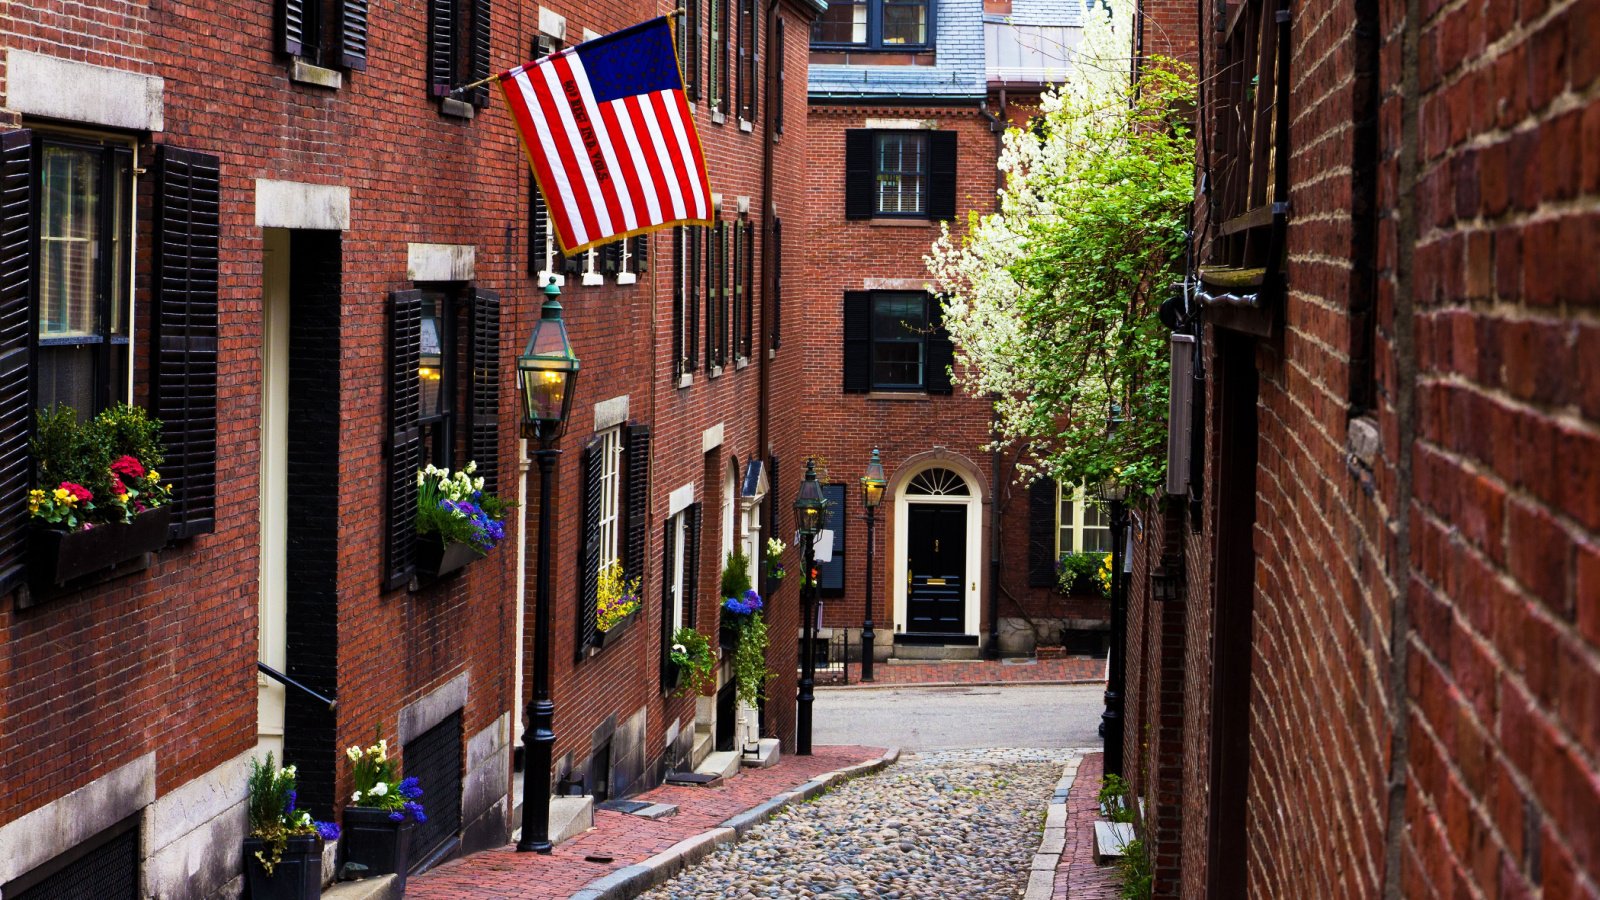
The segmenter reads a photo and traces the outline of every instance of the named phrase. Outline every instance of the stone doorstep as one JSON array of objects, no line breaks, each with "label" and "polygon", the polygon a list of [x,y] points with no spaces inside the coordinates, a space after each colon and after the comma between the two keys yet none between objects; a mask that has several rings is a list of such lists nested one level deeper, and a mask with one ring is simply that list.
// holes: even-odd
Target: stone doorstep
[{"label": "stone doorstep", "polygon": [[753,755],[741,754],[741,764],[748,767],[761,768],[766,768],[776,765],[780,760],[781,755],[780,742],[777,738],[765,738],[758,741],[758,751]]},{"label": "stone doorstep", "polygon": [[356,881],[338,882],[323,889],[321,895],[324,900],[399,900],[403,897],[404,889],[397,875],[389,874],[360,879]]},{"label": "stone doorstep", "polygon": [[696,773],[714,775],[726,778],[738,772],[740,765],[740,758],[741,754],[737,751],[719,751],[709,754],[703,763],[696,769]]},{"label": "stone doorstep", "polygon": [[[551,799],[548,833],[553,844],[558,845],[593,828],[594,812],[594,801],[591,795],[564,797],[554,795]],[[514,804],[512,812],[513,831],[507,840],[515,842],[521,839],[521,774],[517,772],[514,787]]]},{"label": "stone doorstep", "polygon": [[764,803],[728,819],[719,827],[685,839],[642,862],[624,867],[591,882],[570,896],[569,900],[631,900],[710,854],[716,847],[740,840],[747,831],[791,803],[809,799],[843,781],[880,770],[895,762],[900,756],[899,748],[890,748],[878,759],[846,767],[820,776],[794,789],[778,794]]},{"label": "stone doorstep", "polygon": [[1123,857],[1126,845],[1135,839],[1133,823],[1119,823],[1096,821],[1094,825],[1094,852],[1095,860],[1098,865],[1104,865],[1108,859],[1116,859]]}]

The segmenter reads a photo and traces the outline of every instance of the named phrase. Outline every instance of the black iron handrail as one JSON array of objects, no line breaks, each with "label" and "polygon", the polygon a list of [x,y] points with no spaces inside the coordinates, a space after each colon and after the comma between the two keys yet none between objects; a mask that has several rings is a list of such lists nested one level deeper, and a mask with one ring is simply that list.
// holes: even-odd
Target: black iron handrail
[{"label": "black iron handrail", "polygon": [[325,703],[330,711],[335,709],[337,701],[329,698],[297,681],[263,662],[257,661],[258,670],[275,680],[287,686],[295,688],[320,702]]}]

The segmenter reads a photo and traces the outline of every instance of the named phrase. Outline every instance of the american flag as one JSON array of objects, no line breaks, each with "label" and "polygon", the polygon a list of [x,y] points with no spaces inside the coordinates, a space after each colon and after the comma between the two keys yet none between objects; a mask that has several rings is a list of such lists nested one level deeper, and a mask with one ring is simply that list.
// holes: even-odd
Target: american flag
[{"label": "american flag", "polygon": [[710,222],[711,196],[703,152],[683,87],[668,18],[662,17],[589,41],[502,73],[499,80],[521,136],[562,251],[568,255],[614,239],[678,224]]}]

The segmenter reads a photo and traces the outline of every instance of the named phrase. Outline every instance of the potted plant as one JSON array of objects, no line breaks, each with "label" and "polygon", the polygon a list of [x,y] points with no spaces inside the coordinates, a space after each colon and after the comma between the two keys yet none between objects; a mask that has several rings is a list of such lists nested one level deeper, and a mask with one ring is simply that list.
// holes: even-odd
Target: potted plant
[{"label": "potted plant", "polygon": [[711,649],[708,639],[694,628],[683,627],[674,632],[668,660],[673,664],[677,679],[673,696],[687,696],[704,694],[715,687],[715,673],[717,658]]},{"label": "potted plant", "polygon": [[1057,562],[1057,591],[1063,594],[1098,594],[1103,597],[1110,597],[1111,553],[1064,553]]},{"label": "potted plant", "polygon": [[322,850],[324,841],[339,839],[339,827],[333,823],[314,821],[307,811],[296,809],[296,771],[294,766],[279,769],[270,751],[264,761],[252,758],[248,789],[248,833],[244,843],[246,878],[253,900],[312,900],[321,896],[322,878]]},{"label": "potted plant", "polygon": [[787,548],[784,542],[777,538],[769,538],[766,544],[766,552],[765,556],[767,569],[767,575],[771,582],[780,583],[787,573],[782,562],[782,555]]},{"label": "potted plant", "polygon": [[476,462],[468,462],[463,468],[455,472],[431,464],[418,471],[418,502],[416,528],[419,538],[417,549],[417,569],[420,575],[439,577],[459,570],[472,561],[485,555],[504,538],[504,518],[510,504],[491,494],[484,493],[484,478],[474,477]]},{"label": "potted plant", "polygon": [[[721,579],[721,589],[724,599],[721,605],[721,622],[724,644],[733,647],[733,672],[739,702],[753,708],[763,699],[766,684],[772,676],[767,669],[765,656],[769,640],[766,626],[762,614],[764,603],[758,592],[751,587],[748,571],[748,560],[742,552],[736,550],[728,553]],[[732,632],[731,641],[725,636]]]},{"label": "potted plant", "polygon": [[604,647],[608,641],[614,643],[625,631],[633,616],[641,607],[640,578],[627,579],[620,561],[614,560],[602,569],[597,578],[597,613],[594,646],[598,649]]},{"label": "potted plant", "polygon": [[425,809],[418,799],[424,794],[415,777],[399,778],[394,761],[388,757],[386,740],[380,739],[369,747],[350,746],[345,753],[351,764],[355,791],[343,812],[344,834],[340,844],[340,871],[347,874],[357,870],[360,877],[394,873],[400,876],[402,891],[409,866],[410,839],[415,824],[426,821]]},{"label": "potted plant", "polygon": [[61,405],[37,412],[34,436],[30,444],[38,487],[29,492],[27,504],[34,527],[30,534],[29,575],[38,589],[54,589],[85,576],[116,567],[162,548],[168,542],[171,487],[162,483],[158,469],[163,460],[159,423],[137,407],[118,403],[83,423],[72,408]]},{"label": "potted plant", "polygon": [[719,627],[719,642],[725,648],[732,648],[737,642],[743,630],[744,623],[762,608],[762,601],[758,593],[753,589],[748,572],[748,558],[738,549],[727,554],[720,581],[720,595],[723,599]]}]

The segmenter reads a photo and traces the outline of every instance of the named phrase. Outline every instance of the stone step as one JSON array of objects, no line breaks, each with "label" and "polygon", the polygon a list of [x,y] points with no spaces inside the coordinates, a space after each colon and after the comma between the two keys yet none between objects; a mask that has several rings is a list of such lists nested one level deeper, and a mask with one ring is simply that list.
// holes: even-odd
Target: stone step
[{"label": "stone step", "polygon": [[400,900],[404,892],[404,884],[396,874],[386,874],[348,882],[337,882],[322,889],[321,896],[325,900]]},{"label": "stone step", "polygon": [[[588,830],[593,827],[594,798],[590,795],[551,797],[548,834],[553,844],[559,844]],[[513,806],[512,817],[513,831],[509,839],[514,842],[520,840],[522,804],[522,773],[518,772],[513,775],[512,798]]]},{"label": "stone step", "polygon": [[758,741],[758,751],[754,754],[741,754],[741,762],[743,766],[758,768],[766,768],[777,764],[780,759],[780,741],[775,738],[765,738]]},{"label": "stone step", "polygon": [[1094,852],[1096,864],[1103,865],[1109,860],[1121,858],[1125,853],[1125,846],[1136,838],[1132,823],[1115,823],[1096,820],[1094,824]]},{"label": "stone step", "polygon": [[717,751],[709,754],[700,766],[696,767],[696,772],[703,774],[710,774],[725,778],[737,772],[740,767],[740,760],[741,754],[736,751]]},{"label": "stone step", "polygon": [[689,768],[697,769],[714,749],[714,728],[710,725],[701,725],[697,724],[694,733]]}]

